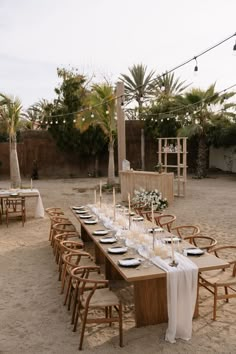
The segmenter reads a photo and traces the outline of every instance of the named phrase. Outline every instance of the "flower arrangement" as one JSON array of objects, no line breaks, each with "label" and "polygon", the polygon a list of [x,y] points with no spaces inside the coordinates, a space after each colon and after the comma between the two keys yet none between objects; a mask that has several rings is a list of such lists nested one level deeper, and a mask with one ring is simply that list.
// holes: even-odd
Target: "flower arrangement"
[{"label": "flower arrangement", "polygon": [[153,209],[154,211],[161,210],[165,209],[168,205],[168,202],[166,198],[162,198],[162,194],[156,189],[151,191],[147,191],[143,189],[138,190],[140,191],[135,190],[134,192],[134,196],[132,199],[132,203],[137,204],[143,204],[145,210],[146,209],[151,209],[151,208],[153,204]]},{"label": "flower arrangement", "polygon": [[158,164],[154,166],[154,167],[157,172],[162,173],[163,171],[163,164],[161,163],[156,163]]}]

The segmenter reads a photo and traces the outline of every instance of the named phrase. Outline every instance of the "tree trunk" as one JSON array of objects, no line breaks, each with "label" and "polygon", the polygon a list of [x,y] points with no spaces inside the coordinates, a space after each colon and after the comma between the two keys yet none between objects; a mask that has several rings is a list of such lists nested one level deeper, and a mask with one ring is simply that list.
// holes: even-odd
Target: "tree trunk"
[{"label": "tree trunk", "polygon": [[112,139],[109,143],[109,148],[108,146],[109,151],[109,155],[108,170],[108,179],[107,183],[110,185],[114,185],[115,183],[115,173],[114,156],[114,142]]},{"label": "tree trunk", "polygon": [[21,181],[19,165],[18,158],[17,150],[16,135],[14,135],[14,136],[10,138],[10,171],[11,187],[14,188],[20,188],[21,186]]},{"label": "tree trunk", "polygon": [[198,147],[197,168],[197,174],[196,172],[198,178],[203,178],[207,176],[208,164],[208,149],[205,135],[201,135],[199,136]]}]

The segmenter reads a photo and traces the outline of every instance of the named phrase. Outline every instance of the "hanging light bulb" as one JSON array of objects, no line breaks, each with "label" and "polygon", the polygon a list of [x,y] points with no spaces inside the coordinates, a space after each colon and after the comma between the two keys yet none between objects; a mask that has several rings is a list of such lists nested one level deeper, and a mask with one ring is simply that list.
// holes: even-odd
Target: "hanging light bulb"
[{"label": "hanging light bulb", "polygon": [[91,114],[91,118],[94,118],[94,114],[92,112]]},{"label": "hanging light bulb", "polygon": [[53,121],[51,121],[50,123],[52,126],[53,122]]},{"label": "hanging light bulb", "polygon": [[63,121],[64,125],[66,122],[65,118]]},{"label": "hanging light bulb", "polygon": [[48,121],[45,121],[46,126],[48,123]]},{"label": "hanging light bulb", "polygon": [[86,118],[82,117],[82,121],[85,121],[85,119]]},{"label": "hanging light bulb", "polygon": [[73,119],[73,123],[76,123],[76,119]]},{"label": "hanging light bulb", "polygon": [[56,119],[55,124],[58,124],[58,120],[57,121]]},{"label": "hanging light bulb", "polygon": [[233,47],[233,55],[236,55],[236,40],[235,43]]},{"label": "hanging light bulb", "polygon": [[197,74],[198,70],[198,68],[197,57],[194,57],[195,61],[194,73]]},{"label": "hanging light bulb", "polygon": [[109,113],[109,111],[107,109],[105,113],[106,113],[107,116]]}]

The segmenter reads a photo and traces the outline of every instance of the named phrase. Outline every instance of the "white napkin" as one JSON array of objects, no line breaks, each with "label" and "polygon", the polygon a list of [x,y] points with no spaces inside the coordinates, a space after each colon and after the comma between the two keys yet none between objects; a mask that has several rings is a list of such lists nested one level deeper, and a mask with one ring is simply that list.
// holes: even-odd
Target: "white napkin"
[{"label": "white napkin", "polygon": [[197,293],[198,268],[195,264],[185,257],[176,253],[175,255],[175,259],[178,263],[178,267],[171,267],[166,260],[163,260],[159,257],[152,258],[152,262],[167,272],[167,294],[168,316],[168,327],[166,333],[165,339],[171,343],[175,343],[176,339],[179,338],[186,340],[191,339],[192,333],[192,320],[196,303]]}]

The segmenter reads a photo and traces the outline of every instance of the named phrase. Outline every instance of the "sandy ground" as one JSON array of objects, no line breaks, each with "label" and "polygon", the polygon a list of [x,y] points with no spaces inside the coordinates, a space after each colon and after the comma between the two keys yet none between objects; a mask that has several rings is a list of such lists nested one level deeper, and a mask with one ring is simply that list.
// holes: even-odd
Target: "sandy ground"
[{"label": "sandy ground", "polygon": [[[48,240],[49,224],[49,218],[35,219],[33,214],[36,201],[32,198],[27,204],[27,222],[23,228],[19,221],[12,221],[8,227],[3,223],[0,227],[0,284],[1,288],[0,305],[0,353],[25,353],[29,354],[48,353],[78,353],[79,334],[72,332],[70,322],[70,314],[63,305],[64,296],[60,294],[60,283],[57,279],[58,275],[57,269]],[[217,321],[212,321],[212,313],[213,297],[202,288],[200,295],[200,316],[193,321],[193,336],[189,342],[179,340],[174,344],[167,343],[164,339],[166,324],[151,326],[135,329],[131,291],[128,287],[122,294],[125,303],[124,320],[124,348],[120,348],[118,344],[118,332],[116,327],[92,327],[86,333],[83,353],[125,353],[130,352],[134,354],[145,353],[236,353],[236,298],[227,303],[219,304]],[[187,196],[183,198],[176,198],[173,204],[167,209],[178,217],[176,224],[195,224],[199,226],[205,235],[212,235],[218,240],[219,244],[227,244],[236,243],[236,175],[215,175],[208,179],[198,180],[189,178],[187,186]],[[43,180],[35,181],[35,185],[40,191],[45,208],[52,206],[61,207],[77,227],[80,226],[69,210],[69,206],[93,201],[93,188],[99,184],[99,180],[93,179],[68,179],[66,180]],[[0,180],[0,188],[9,187],[9,181]],[[112,195],[106,195],[107,201],[111,200]]]}]

